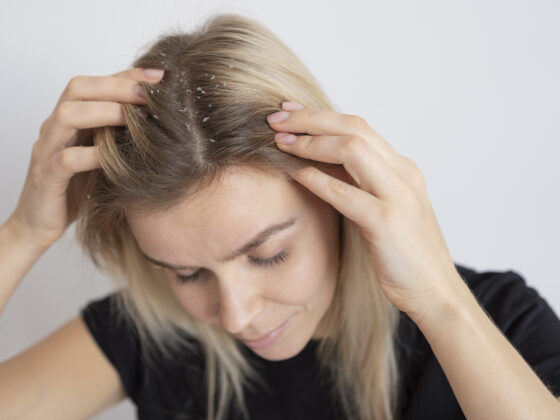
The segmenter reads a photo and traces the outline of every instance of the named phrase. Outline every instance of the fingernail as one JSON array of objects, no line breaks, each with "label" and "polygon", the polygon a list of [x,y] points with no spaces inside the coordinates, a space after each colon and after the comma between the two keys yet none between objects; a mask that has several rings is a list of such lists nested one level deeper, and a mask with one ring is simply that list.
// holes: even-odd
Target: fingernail
[{"label": "fingernail", "polygon": [[141,86],[137,85],[135,88],[135,90],[138,96],[142,98],[142,99],[146,99],[146,96],[144,91]]},{"label": "fingernail", "polygon": [[296,141],[297,137],[295,135],[288,133],[277,133],[276,135],[275,133],[275,138],[276,142],[284,144],[292,144]]},{"label": "fingernail", "polygon": [[286,101],[282,103],[282,109],[289,111],[299,110],[304,108],[304,106],[299,103],[290,101]]},{"label": "fingernail", "polygon": [[290,114],[289,112],[284,111],[280,111],[268,115],[266,120],[270,123],[274,123],[281,122],[287,120]]},{"label": "fingernail", "polygon": [[143,73],[146,78],[154,79],[158,79],[162,77],[164,73],[164,70],[160,69],[153,69],[149,68],[151,69],[145,69],[144,68]]}]

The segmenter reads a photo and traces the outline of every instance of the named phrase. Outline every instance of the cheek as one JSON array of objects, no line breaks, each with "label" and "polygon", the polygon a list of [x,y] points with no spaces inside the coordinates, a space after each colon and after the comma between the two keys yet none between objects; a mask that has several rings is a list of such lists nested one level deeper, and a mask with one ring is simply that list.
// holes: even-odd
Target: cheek
[{"label": "cheek", "polygon": [[274,276],[275,280],[275,285],[269,295],[271,299],[281,303],[296,305],[301,305],[306,304],[323,294],[325,290],[329,288],[330,279],[328,256],[324,250],[321,248],[314,251],[300,250],[293,256],[286,270],[281,270]]}]

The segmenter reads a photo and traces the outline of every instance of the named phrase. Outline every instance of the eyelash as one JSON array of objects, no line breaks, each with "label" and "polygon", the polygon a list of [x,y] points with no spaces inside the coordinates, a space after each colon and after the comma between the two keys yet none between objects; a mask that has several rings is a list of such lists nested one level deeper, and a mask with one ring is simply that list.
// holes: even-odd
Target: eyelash
[{"label": "eyelash", "polygon": [[[248,257],[254,265],[261,267],[270,267],[279,264],[283,262],[287,259],[287,252],[284,250],[278,254],[272,257],[267,259],[263,259],[254,257]],[[185,276],[175,273],[175,276],[178,282],[183,284],[190,282],[194,282],[198,280],[202,270],[200,270],[195,273],[191,275]]]}]

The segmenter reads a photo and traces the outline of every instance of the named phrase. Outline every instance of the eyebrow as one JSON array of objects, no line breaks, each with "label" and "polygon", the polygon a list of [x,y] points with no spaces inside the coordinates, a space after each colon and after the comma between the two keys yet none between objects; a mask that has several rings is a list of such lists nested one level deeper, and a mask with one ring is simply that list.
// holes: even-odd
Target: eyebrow
[{"label": "eyebrow", "polygon": [[[246,254],[264,244],[271,236],[284,230],[295,224],[298,219],[299,218],[295,217],[277,224],[270,225],[255,236],[251,240],[229,255],[219,261],[221,262],[228,262],[242,255]],[[158,266],[174,270],[196,270],[198,267],[187,266],[183,265],[177,265],[157,260],[147,255],[142,251],[141,251],[144,257],[150,262]]]}]

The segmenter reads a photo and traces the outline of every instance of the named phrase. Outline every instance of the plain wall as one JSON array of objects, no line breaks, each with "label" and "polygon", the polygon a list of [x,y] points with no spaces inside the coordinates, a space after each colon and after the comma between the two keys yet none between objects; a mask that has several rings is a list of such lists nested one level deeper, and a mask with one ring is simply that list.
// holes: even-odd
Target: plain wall
[{"label": "plain wall", "polygon": [[[213,11],[237,12],[260,20],[292,48],[315,75],[340,112],[362,115],[398,152],[415,160],[426,177],[429,195],[454,261],[482,271],[514,269],[560,313],[560,286],[556,266],[560,231],[559,166],[560,77],[560,3],[552,0],[451,2],[447,1],[284,1],[278,4],[261,1],[86,1],[4,2],[0,16],[0,78],[3,94],[0,103],[0,222],[4,221],[15,207],[26,173],[32,144],[38,137],[40,124],[48,117],[69,79],[75,75],[108,75],[129,67],[141,48],[172,26],[188,31]],[[74,316],[87,301],[112,292],[112,281],[96,272],[77,246],[73,227],[41,257],[17,289],[0,320],[0,360],[4,360],[40,340]],[[134,408],[128,399],[95,419],[133,419]]]}]

